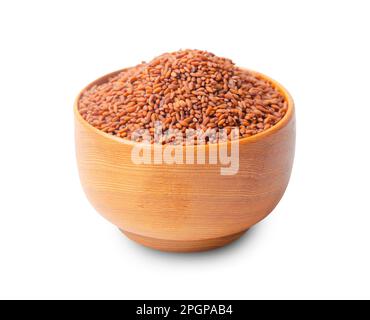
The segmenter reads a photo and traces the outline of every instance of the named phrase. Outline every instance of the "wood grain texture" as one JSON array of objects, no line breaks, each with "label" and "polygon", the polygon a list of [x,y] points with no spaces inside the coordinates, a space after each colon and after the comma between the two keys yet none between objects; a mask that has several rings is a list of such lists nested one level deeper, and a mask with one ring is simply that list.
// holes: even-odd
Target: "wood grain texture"
[{"label": "wood grain texture", "polygon": [[173,252],[193,252],[206,251],[218,248],[226,245],[238,239],[245,234],[248,230],[244,230],[238,233],[216,238],[203,240],[169,240],[159,239],[147,237],[121,230],[121,232],[127,236],[128,238],[145,246],[162,251]]},{"label": "wood grain texture", "polygon": [[[289,181],[294,157],[295,141],[295,117],[293,100],[282,86],[266,76],[258,74],[273,83],[286,98],[288,102],[288,111],[282,120],[275,126],[257,135],[239,140],[240,165],[238,174],[230,176],[220,175],[221,164],[214,165],[184,164],[167,165],[143,164],[135,165],[131,159],[131,153],[134,143],[104,133],[91,126],[80,116],[77,106],[80,95],[77,97],[74,108],[75,118],[75,134],[77,161],[82,185],[89,200],[98,212],[128,235],[128,237],[147,246],[166,251],[199,251],[221,246],[237,238],[246,230],[267,216],[275,207],[283,195]],[[118,71],[95,81],[87,87],[103,82]]]}]

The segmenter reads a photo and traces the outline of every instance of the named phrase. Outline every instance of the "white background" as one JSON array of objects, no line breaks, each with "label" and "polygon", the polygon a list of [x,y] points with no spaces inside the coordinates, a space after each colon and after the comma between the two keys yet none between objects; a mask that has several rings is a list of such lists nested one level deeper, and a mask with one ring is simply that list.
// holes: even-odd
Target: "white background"
[{"label": "white background", "polygon": [[[118,298],[122,299],[169,298],[208,298],[233,299],[370,298],[370,172],[369,146],[370,142],[370,37],[369,1],[159,1],[1,1],[0,8],[0,251],[0,298]],[[75,96],[87,83],[104,74],[180,48],[204,49],[232,59],[239,65],[260,71],[278,80],[291,92],[297,107],[297,148],[293,174],[286,194],[274,212],[239,241],[223,249],[201,254],[174,254],[162,253],[141,247],[122,236],[118,230],[98,215],[87,201],[80,186],[75,162],[72,108]]]}]

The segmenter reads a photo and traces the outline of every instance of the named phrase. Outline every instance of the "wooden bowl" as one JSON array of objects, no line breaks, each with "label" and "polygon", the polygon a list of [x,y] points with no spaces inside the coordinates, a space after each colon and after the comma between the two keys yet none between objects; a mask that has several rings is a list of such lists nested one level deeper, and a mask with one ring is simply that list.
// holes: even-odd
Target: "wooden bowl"
[{"label": "wooden bowl", "polygon": [[146,164],[134,164],[131,159],[131,151],[135,143],[105,133],[88,124],[80,115],[77,105],[82,92],[94,85],[102,83],[123,70],[120,70],[98,79],[85,88],[78,96],[74,105],[76,153],[81,182],[88,199],[100,214],[115,225],[129,238],[145,246],[166,251],[184,252],[201,251],[223,246],[239,238],[252,226],[267,216],[275,207],[283,195],[289,180],[293,163],[295,144],[295,124],[294,103],[288,92],[277,82],[259,73],[255,73],[272,83],[285,97],[288,102],[288,111],[281,121],[269,129],[256,135],[239,140],[239,170],[237,174],[226,176],[220,174],[221,164],[166,165]]}]

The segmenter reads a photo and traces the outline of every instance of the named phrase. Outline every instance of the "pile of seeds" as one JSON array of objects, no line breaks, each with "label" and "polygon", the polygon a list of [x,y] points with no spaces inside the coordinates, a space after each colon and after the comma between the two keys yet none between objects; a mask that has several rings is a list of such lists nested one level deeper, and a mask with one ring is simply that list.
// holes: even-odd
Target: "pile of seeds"
[{"label": "pile of seeds", "polygon": [[155,132],[155,126],[160,121],[163,131],[172,129],[182,133],[185,139],[186,129],[216,130],[225,129],[229,135],[232,128],[239,127],[239,138],[252,136],[269,128],[277,123],[285,114],[287,110],[287,103],[281,93],[277,91],[271,83],[254,74],[235,66],[231,60],[218,57],[209,52],[197,50],[181,50],[176,52],[163,54],[149,62],[127,69],[112,77],[105,83],[94,86],[82,94],[79,103],[79,112],[86,121],[96,128],[105,132],[122,138],[135,140],[134,133],[141,129],[146,129],[153,137]]}]

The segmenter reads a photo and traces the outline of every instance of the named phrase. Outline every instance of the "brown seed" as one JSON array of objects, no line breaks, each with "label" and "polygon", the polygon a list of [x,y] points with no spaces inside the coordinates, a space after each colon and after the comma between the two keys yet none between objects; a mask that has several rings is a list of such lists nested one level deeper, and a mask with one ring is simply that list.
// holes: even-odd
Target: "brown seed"
[{"label": "brown seed", "polygon": [[134,107],[130,107],[126,109],[126,112],[131,113],[135,111],[136,111],[136,106],[132,106]]},{"label": "brown seed", "polygon": [[209,117],[205,117],[202,123],[205,127],[208,123],[210,119]]},{"label": "brown seed", "polygon": [[226,109],[227,108],[227,104],[220,104],[222,105],[218,105],[217,108],[220,109]]},{"label": "brown seed", "polygon": [[160,92],[161,92],[162,88],[161,87],[158,87],[152,91],[154,92],[152,93],[156,94]]},{"label": "brown seed", "polygon": [[165,125],[167,125],[171,123],[172,122],[172,118],[166,118],[164,122]]},{"label": "brown seed", "polygon": [[152,120],[151,119],[153,113],[152,112],[148,112],[145,118],[145,123],[148,123]]},{"label": "brown seed", "polygon": [[222,109],[218,109],[217,108],[216,113],[228,113],[228,110]]},{"label": "brown seed", "polygon": [[205,115],[208,116],[209,116],[211,112],[213,109],[211,106],[209,106],[206,111]]},{"label": "brown seed", "polygon": [[183,108],[187,106],[187,103],[183,100],[179,100],[179,106]]},{"label": "brown seed", "polygon": [[269,113],[269,110],[268,110],[262,106],[260,105],[256,105],[255,108],[256,108],[260,111],[267,114]]},{"label": "brown seed", "polygon": [[188,108],[190,109],[192,107],[192,103],[190,99],[186,99],[186,103]]}]

